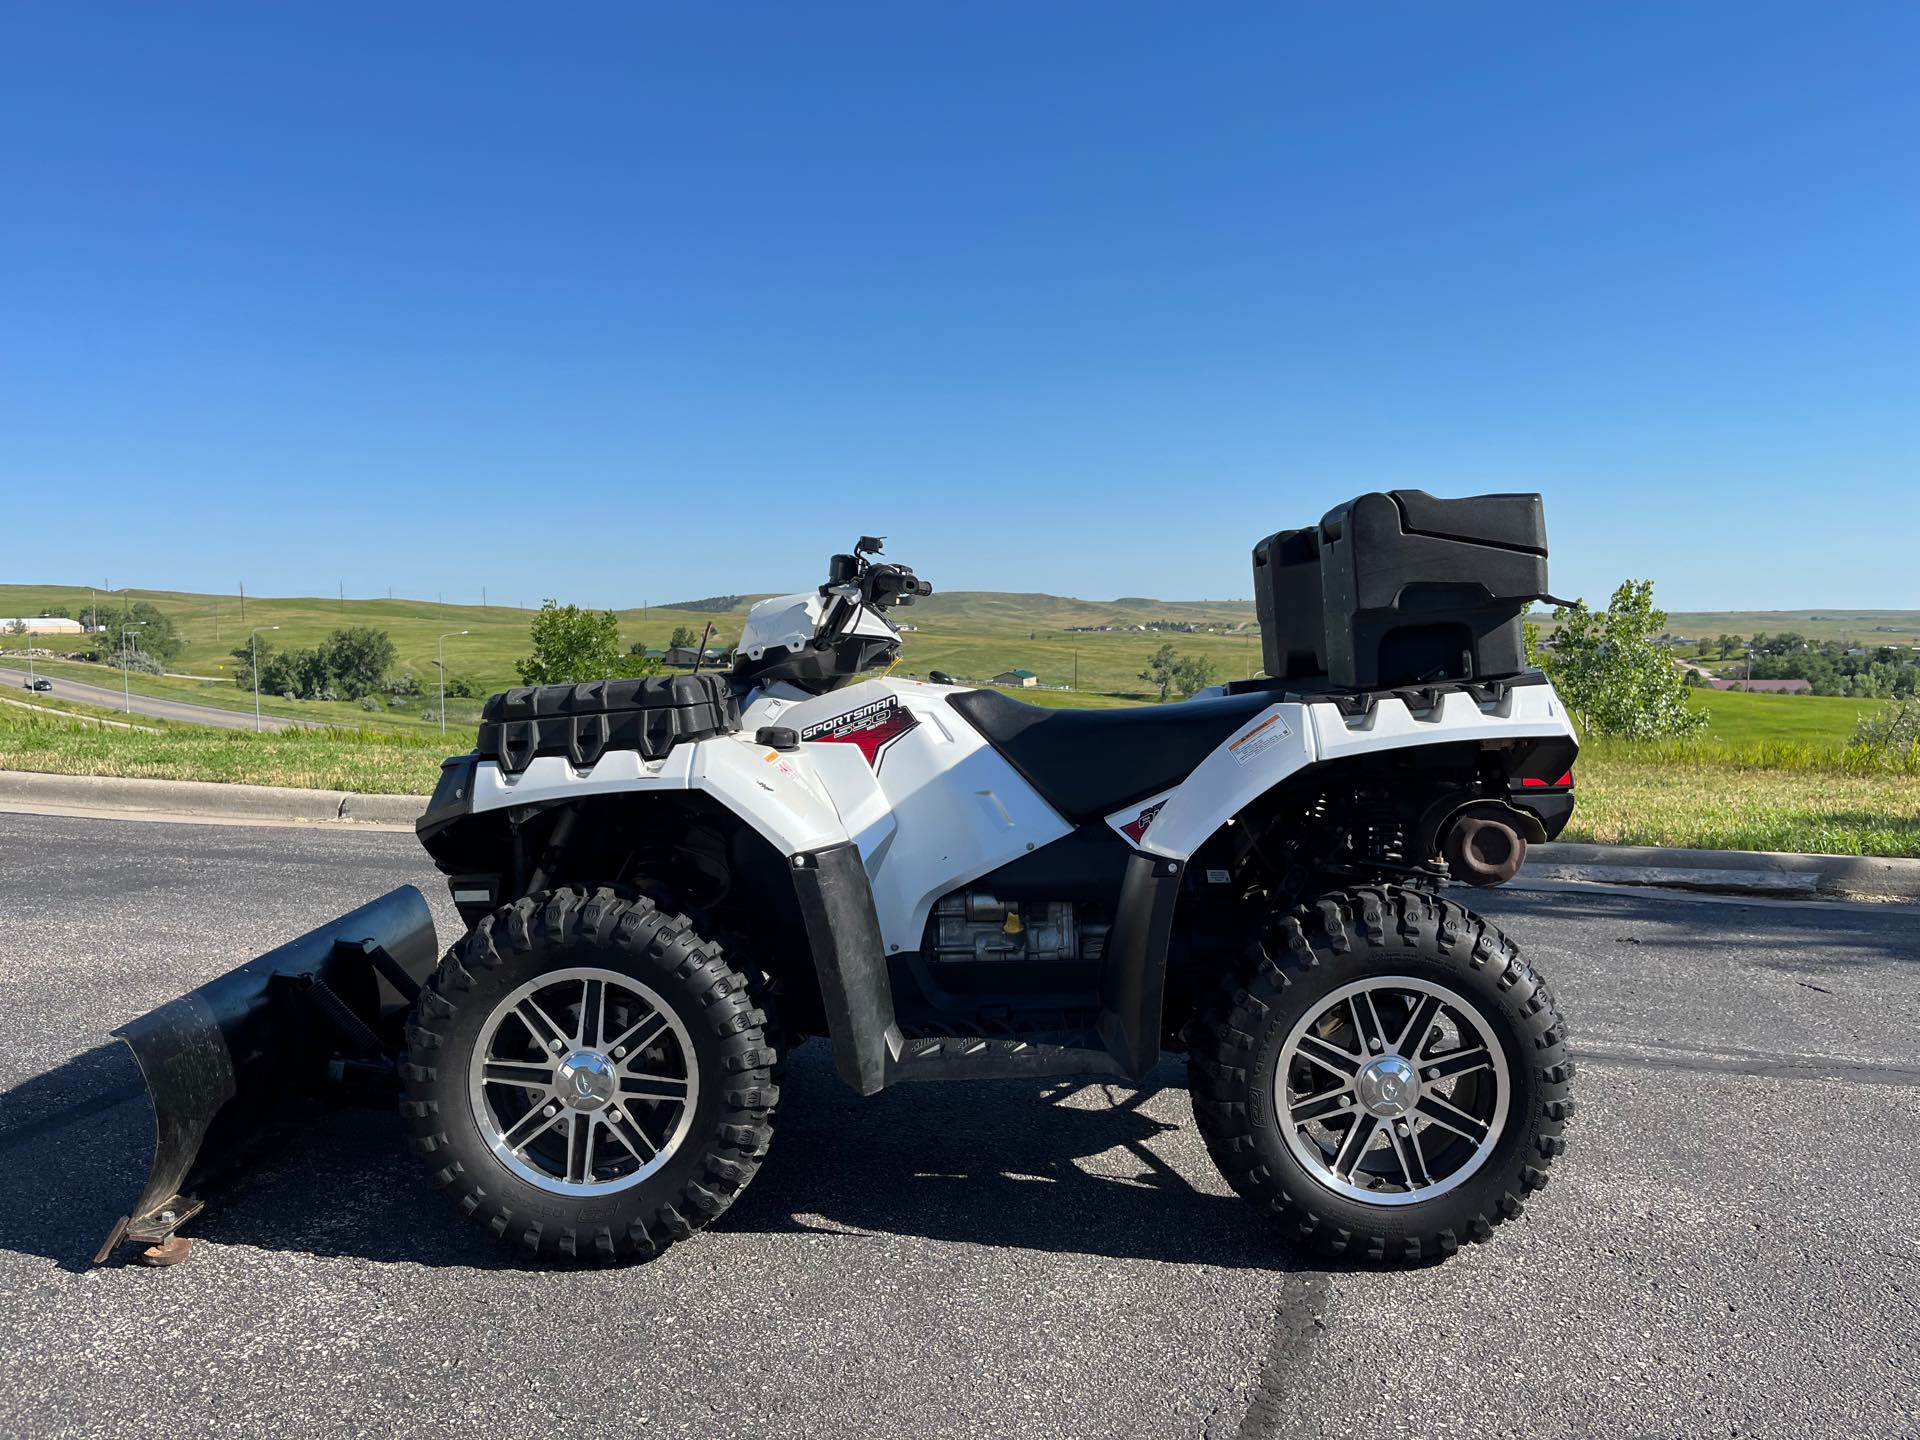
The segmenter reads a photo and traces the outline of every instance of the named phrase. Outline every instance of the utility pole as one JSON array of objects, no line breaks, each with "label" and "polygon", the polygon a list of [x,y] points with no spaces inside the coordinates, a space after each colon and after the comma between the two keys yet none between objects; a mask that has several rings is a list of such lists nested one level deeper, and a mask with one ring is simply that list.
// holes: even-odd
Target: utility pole
[{"label": "utility pole", "polygon": [[344,617],[345,612],[344,591],[344,584],[343,580],[339,582],[339,593],[340,611]]},{"label": "utility pole", "polygon": [[482,608],[484,613],[487,607],[487,587],[483,584],[482,591]]},{"label": "utility pole", "polygon": [[1078,690],[1078,681],[1077,677],[1078,665],[1078,652],[1077,649],[1072,652],[1073,657],[1072,674],[1072,688]]},{"label": "utility pole", "polygon": [[244,586],[244,581],[241,581],[239,587],[240,622],[244,627],[246,620],[246,600]]},{"label": "utility pole", "polygon": [[219,613],[217,600],[213,602],[213,614],[216,645],[218,645],[220,637],[219,626]]}]

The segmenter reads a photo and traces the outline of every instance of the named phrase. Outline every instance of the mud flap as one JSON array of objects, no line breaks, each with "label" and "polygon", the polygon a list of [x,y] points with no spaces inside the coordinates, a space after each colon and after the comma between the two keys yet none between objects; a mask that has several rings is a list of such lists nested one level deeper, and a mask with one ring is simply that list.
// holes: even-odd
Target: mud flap
[{"label": "mud flap", "polygon": [[133,1052],[147,1086],[155,1118],[155,1148],[147,1184],[93,1259],[101,1264],[122,1241],[145,1244],[152,1264],[182,1259],[185,1243],[173,1233],[202,1208],[201,1190],[234,1167],[244,1149],[288,1102],[390,1097],[407,1012],[440,958],[431,913],[419,890],[405,885],[178,998],[112,1032]]}]

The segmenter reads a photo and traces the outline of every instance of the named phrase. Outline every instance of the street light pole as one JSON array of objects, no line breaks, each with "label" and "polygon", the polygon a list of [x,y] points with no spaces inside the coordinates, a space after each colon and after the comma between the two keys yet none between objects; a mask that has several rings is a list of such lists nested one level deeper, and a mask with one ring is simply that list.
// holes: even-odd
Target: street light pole
[{"label": "street light pole", "polygon": [[274,626],[257,627],[250,632],[249,638],[250,642],[252,677],[256,703],[256,734],[262,730],[260,691],[260,680],[257,650],[257,635],[262,630],[278,630],[281,626]]},{"label": "street light pole", "polygon": [[123,696],[126,714],[131,715],[130,692],[130,671],[127,639],[129,632],[134,629],[144,628],[144,622],[128,624],[123,621],[122,644],[123,674]]},{"label": "street light pole", "polygon": [[459,632],[448,632],[440,637],[438,643],[438,660],[440,688],[439,709],[440,730],[444,736],[446,729],[445,704],[446,698],[446,673],[444,661],[444,639],[470,635],[469,631],[464,630]]}]

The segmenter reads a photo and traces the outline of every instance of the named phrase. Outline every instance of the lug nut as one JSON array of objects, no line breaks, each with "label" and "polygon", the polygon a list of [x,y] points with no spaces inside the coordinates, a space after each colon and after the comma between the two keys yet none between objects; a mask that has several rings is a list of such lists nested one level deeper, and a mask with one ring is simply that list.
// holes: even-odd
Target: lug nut
[{"label": "lug nut", "polygon": [[548,1049],[554,1053],[559,1053],[564,1048],[561,1041],[556,1039],[549,1042]]},{"label": "lug nut", "polygon": [[1384,1043],[1382,1039],[1378,1037],[1374,1037],[1369,1039],[1368,1045],[1370,1050],[1377,1052],[1384,1048]]},{"label": "lug nut", "polygon": [[617,1108],[609,1111],[608,1117],[612,1122],[617,1123],[623,1122],[624,1118],[621,1112]]},{"label": "lug nut", "polygon": [[1396,1122],[1396,1130],[1403,1136],[1410,1135],[1410,1126],[1408,1121],[1403,1120]]},{"label": "lug nut", "polygon": [[613,1058],[618,1059],[623,1058],[627,1052],[625,1046],[615,1046],[611,1052]]},{"label": "lug nut", "polygon": [[558,1114],[558,1106],[550,1104],[542,1111],[543,1115],[550,1118]]},{"label": "lug nut", "polygon": [[1350,1108],[1354,1102],[1352,1097],[1347,1095],[1342,1095],[1338,1101],[1339,1108]]},{"label": "lug nut", "polygon": [[1424,1072],[1424,1078],[1431,1080],[1438,1079],[1440,1073],[1437,1067],[1428,1067]]}]

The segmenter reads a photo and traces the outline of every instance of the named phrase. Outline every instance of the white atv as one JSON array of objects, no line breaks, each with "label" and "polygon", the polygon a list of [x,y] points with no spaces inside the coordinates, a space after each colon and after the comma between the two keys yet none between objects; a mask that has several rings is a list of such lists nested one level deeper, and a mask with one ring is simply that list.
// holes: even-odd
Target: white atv
[{"label": "white atv", "polygon": [[[1444,1254],[1517,1214],[1562,1148],[1572,1069],[1549,990],[1501,932],[1446,895],[1449,879],[1498,884],[1568,819],[1576,739],[1553,689],[1521,656],[1520,613],[1546,590],[1544,529],[1537,495],[1439,501],[1418,491],[1365,496],[1254,551],[1267,674],[1177,703],[1109,710],[1042,709],[996,691],[891,676],[902,643],[888,612],[932,589],[864,539],[817,590],[754,605],[732,671],[512,690],[487,702],[476,752],[449,760],[418,830],[470,928],[427,979],[409,920],[318,932],[336,958],[372,956],[384,981],[348,1001],[364,1020],[356,1061],[332,1055],[329,1073],[379,1069],[378,1040],[414,1000],[396,1070],[415,1149],[465,1213],[529,1255],[617,1260],[649,1255],[715,1219],[752,1179],[771,1142],[783,1055],[805,1036],[828,1037],[839,1077],[863,1095],[903,1081],[1092,1076],[1149,1084],[1164,1051],[1185,1051],[1196,1122],[1226,1179],[1296,1241],[1350,1258],[1406,1262]],[[181,1213],[180,1175],[156,1176],[133,1238],[166,1239],[156,1205]],[[292,984],[320,1008],[351,981],[309,965]]]}]

